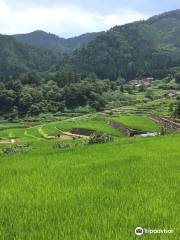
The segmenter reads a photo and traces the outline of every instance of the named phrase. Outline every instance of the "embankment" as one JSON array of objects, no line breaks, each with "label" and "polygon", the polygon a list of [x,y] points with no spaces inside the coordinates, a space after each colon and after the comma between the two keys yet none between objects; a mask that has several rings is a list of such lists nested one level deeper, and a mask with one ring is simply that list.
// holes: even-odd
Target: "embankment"
[{"label": "embankment", "polygon": [[151,114],[150,117],[150,119],[159,124],[172,131],[180,131],[180,124],[177,123],[172,121],[172,120],[167,119],[163,117],[159,116],[155,114]]},{"label": "embankment", "polygon": [[126,136],[131,137],[142,134],[145,134],[146,132],[138,130],[136,130],[129,128],[121,123],[112,121],[110,121],[110,125],[114,128],[118,130],[124,134]]}]

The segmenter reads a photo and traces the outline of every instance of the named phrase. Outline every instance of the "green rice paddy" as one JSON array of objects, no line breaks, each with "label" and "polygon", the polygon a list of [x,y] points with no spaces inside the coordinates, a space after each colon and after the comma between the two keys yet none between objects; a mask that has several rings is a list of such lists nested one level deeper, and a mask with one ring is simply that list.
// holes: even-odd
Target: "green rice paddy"
[{"label": "green rice paddy", "polygon": [[53,135],[56,133],[58,133],[58,129],[62,130],[63,131],[68,131],[72,129],[73,128],[85,129],[98,131],[104,133],[111,135],[117,136],[121,136],[122,134],[118,131],[117,130],[112,128],[108,123],[108,120],[97,120],[79,119],[81,120],[71,121],[61,121],[63,122],[49,124],[42,127],[43,131],[49,135]]},{"label": "green rice paddy", "polygon": [[140,130],[148,132],[156,132],[159,128],[158,124],[157,124],[151,120],[151,119],[146,116],[130,115],[121,115],[120,117],[113,119],[117,122],[119,122],[125,125],[130,128],[138,130]]},{"label": "green rice paddy", "polygon": [[[39,125],[35,127],[4,130],[0,131],[0,138],[18,137],[22,143],[32,142],[32,152],[7,155],[0,153],[0,239],[7,240],[106,240],[114,240],[139,239],[134,232],[135,228],[139,226],[152,229],[172,229],[175,233],[167,235],[160,234],[143,236],[144,239],[162,240],[167,239],[179,240],[179,226],[179,185],[180,177],[179,173],[180,139],[179,134],[150,138],[132,138],[122,137],[121,133],[111,127],[108,123],[108,118],[102,119],[88,117]],[[107,144],[81,145],[67,149],[57,149],[53,147],[57,140],[47,141],[42,135],[40,129],[49,136],[56,134],[56,127],[64,131],[74,128],[82,128],[95,130],[116,136],[116,140]],[[118,117],[118,119],[129,126],[148,131],[154,131],[158,127],[145,116],[129,115]],[[0,144],[0,149],[7,146]],[[72,139],[63,141],[73,142]]]}]

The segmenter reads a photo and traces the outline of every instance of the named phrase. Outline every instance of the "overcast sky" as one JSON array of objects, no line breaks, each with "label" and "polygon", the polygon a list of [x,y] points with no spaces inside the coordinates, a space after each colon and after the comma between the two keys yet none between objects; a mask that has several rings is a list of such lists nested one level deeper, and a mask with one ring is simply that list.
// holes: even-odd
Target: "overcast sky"
[{"label": "overcast sky", "polygon": [[4,34],[27,33],[38,29],[54,33],[62,37],[70,37],[82,34],[88,32],[94,32],[106,30],[116,25],[120,25],[137,20],[146,19],[151,16],[162,12],[175,9],[180,8],[180,0],[0,0],[0,33]]}]

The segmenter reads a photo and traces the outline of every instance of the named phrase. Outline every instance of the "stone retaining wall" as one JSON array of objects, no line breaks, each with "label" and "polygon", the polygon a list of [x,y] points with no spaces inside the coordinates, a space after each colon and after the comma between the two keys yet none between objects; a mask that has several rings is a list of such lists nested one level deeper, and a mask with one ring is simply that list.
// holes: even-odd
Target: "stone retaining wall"
[{"label": "stone retaining wall", "polygon": [[175,131],[180,131],[180,124],[176,123],[172,121],[162,117],[155,114],[151,114],[150,117],[150,119],[160,124],[161,126],[162,124],[165,128]]},{"label": "stone retaining wall", "polygon": [[69,131],[71,134],[75,134],[80,135],[89,136],[97,131],[93,130],[85,129],[74,128]]},{"label": "stone retaining wall", "polygon": [[123,124],[112,121],[110,121],[110,125],[114,128],[118,130],[124,134],[125,136],[132,137],[136,135],[137,135],[145,133],[145,132],[137,130],[131,129],[124,125]]}]

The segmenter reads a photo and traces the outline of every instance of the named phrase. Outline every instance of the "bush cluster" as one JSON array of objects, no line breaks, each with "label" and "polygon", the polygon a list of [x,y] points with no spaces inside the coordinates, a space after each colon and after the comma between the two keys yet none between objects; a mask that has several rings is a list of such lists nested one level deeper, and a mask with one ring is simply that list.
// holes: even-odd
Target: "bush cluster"
[{"label": "bush cluster", "polygon": [[72,146],[70,145],[72,144],[59,142],[53,145],[54,150],[55,149],[64,149],[69,148]]},{"label": "bush cluster", "polygon": [[32,150],[32,144],[28,143],[29,144],[18,145],[14,146],[6,147],[2,149],[3,154],[9,154],[7,155],[17,153],[19,153],[17,154],[22,153],[26,153]]},{"label": "bush cluster", "polygon": [[89,140],[89,142],[87,143],[92,144],[100,144],[109,142],[114,140],[114,136],[113,138],[112,136],[100,133],[96,133],[98,132],[91,134]]}]

